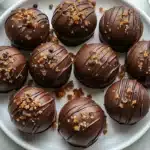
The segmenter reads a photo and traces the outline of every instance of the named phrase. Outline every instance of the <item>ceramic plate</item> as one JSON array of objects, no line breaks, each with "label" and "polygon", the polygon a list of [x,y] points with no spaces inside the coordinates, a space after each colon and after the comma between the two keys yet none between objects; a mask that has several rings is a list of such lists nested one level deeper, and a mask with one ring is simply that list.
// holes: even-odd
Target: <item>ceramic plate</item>
[{"label": "ceramic plate", "polygon": [[[75,148],[66,143],[62,138],[56,131],[58,130],[50,129],[43,133],[42,134],[32,135],[21,134],[15,127],[10,120],[7,108],[8,106],[8,99],[11,93],[7,94],[0,94],[0,126],[3,131],[14,141],[21,146],[29,150],[51,150],[49,149],[58,150],[80,150],[77,148]],[[150,112],[148,115],[140,122],[133,126],[126,126],[120,125],[115,122],[108,117],[107,116],[108,126],[108,133],[104,136],[103,134],[95,144],[86,149],[89,150],[120,150],[130,145],[140,138],[150,127]],[[18,7],[32,7],[33,4],[38,3],[39,9],[46,13],[49,17],[50,21],[54,9],[61,0],[32,0],[28,1],[24,0],[20,1],[5,12],[0,18],[0,45],[11,45],[5,34],[4,27],[4,22],[5,20],[12,10]],[[104,90],[98,90],[90,89],[86,88],[79,84],[72,73],[71,79],[69,80],[74,80],[75,87],[82,87],[85,92],[92,94],[94,100],[104,109]],[[99,20],[102,14],[99,12],[99,8],[102,7],[106,9],[119,5],[129,5],[134,7],[131,3],[118,0],[97,0],[97,7],[96,12]],[[150,38],[150,20],[148,16],[141,10],[137,9],[140,13],[144,24],[144,33],[142,39],[149,40]],[[98,33],[98,28],[97,28],[94,36],[87,43],[95,43],[99,42]],[[66,99],[62,99],[61,101],[57,100],[56,99],[58,114],[62,106],[66,103]],[[76,53],[81,46],[73,48],[66,48],[70,51]],[[53,10],[49,10],[49,4],[54,4]],[[120,58],[121,62],[124,62],[123,58]]]}]

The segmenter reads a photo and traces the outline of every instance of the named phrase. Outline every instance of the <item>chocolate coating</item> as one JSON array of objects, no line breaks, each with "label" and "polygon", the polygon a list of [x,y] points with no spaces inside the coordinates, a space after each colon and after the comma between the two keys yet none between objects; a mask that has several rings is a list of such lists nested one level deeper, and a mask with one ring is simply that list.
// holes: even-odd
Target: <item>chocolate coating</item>
[{"label": "chocolate coating", "polygon": [[115,79],[118,73],[119,69],[119,62],[116,54],[109,46],[102,44],[88,44],[90,45],[85,44],[79,51],[76,56],[75,63],[75,68],[74,72],[77,79],[86,86],[93,88],[103,88],[107,86],[112,83]]},{"label": "chocolate coating", "polygon": [[121,52],[127,52],[130,47],[132,46],[139,40],[143,33],[143,24],[140,18],[140,15],[133,9],[129,7],[123,6],[116,6],[118,7],[114,7],[106,11],[100,20],[99,28],[99,32],[100,40],[105,43],[106,43],[111,46],[114,50]]},{"label": "chocolate coating", "polygon": [[149,111],[150,103],[150,99],[147,90],[139,83],[135,80],[124,79],[113,84],[109,87],[105,95],[105,107],[110,117],[116,121],[121,124],[131,125],[136,123],[146,116],[146,115]]},{"label": "chocolate coating", "polygon": [[8,92],[12,90],[20,88],[23,85],[27,78],[28,74],[28,68],[26,58],[15,48],[7,46],[0,46],[0,92]]},{"label": "chocolate coating", "polygon": [[50,127],[54,123],[56,118],[56,114],[55,103],[53,95],[47,92],[40,88],[32,87],[24,87],[13,96],[10,98],[9,107],[9,111],[11,119],[18,129],[23,132],[33,134],[39,133],[44,131]]},{"label": "chocolate coating", "polygon": [[65,84],[68,80],[70,76],[71,73],[73,60],[71,56],[63,46],[49,42],[39,46],[34,50],[32,55],[30,59],[30,63],[29,66],[31,75],[37,84],[42,85],[40,86],[52,88],[60,87]]},{"label": "chocolate coating", "polygon": [[72,100],[65,105],[62,109],[59,115],[59,123],[58,130],[62,137],[69,143],[74,146],[83,147],[88,147],[94,143],[98,138],[104,127],[106,123],[106,119],[103,111],[100,107],[99,105],[98,105],[92,100],[90,98],[80,97],[80,98]]},{"label": "chocolate coating", "polygon": [[141,41],[137,43],[130,49],[130,50],[127,55],[126,64],[127,68],[127,72],[134,78],[136,79],[144,85],[144,86],[149,87],[150,87],[150,41]]},{"label": "chocolate coating", "polygon": [[95,12],[95,6],[93,2],[92,1],[84,0],[66,0],[59,4],[58,6],[54,12],[52,19],[52,25],[54,29],[59,40],[66,45],[70,46],[74,46],[79,45],[84,42],[91,38],[93,35],[97,24],[97,20]]},{"label": "chocolate coating", "polygon": [[14,46],[18,48],[27,50],[31,50],[41,44],[41,43],[46,41],[48,36],[49,36],[49,21],[47,16],[39,10],[34,8],[30,8],[26,9],[19,9],[12,12],[7,19],[5,23],[5,30],[8,37]]}]

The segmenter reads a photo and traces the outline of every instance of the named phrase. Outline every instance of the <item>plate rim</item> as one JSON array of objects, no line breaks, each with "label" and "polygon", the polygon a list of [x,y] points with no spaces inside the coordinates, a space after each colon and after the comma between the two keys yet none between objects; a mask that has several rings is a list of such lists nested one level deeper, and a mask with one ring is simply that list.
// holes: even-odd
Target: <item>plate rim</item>
[{"label": "plate rim", "polygon": [[[28,150],[42,150],[37,148],[36,148],[32,146],[26,142],[24,142],[21,140],[20,140],[14,136],[11,132],[8,131],[1,119],[0,122],[0,127],[3,132],[13,141],[18,145]],[[138,140],[149,130],[150,126],[150,120],[145,127],[144,129],[139,132],[138,133],[137,135],[125,142],[116,147],[111,149],[112,150],[121,150],[125,148],[126,148],[134,143]],[[21,5],[22,5],[28,1],[29,0],[20,0],[14,4],[3,13],[0,17],[0,24],[3,23],[4,19],[8,16],[11,11],[15,9]],[[146,12],[141,9],[136,7],[133,3],[128,0],[119,0],[125,4],[130,6],[137,10],[140,14],[145,20],[149,25],[150,23],[150,17],[148,16]]]}]

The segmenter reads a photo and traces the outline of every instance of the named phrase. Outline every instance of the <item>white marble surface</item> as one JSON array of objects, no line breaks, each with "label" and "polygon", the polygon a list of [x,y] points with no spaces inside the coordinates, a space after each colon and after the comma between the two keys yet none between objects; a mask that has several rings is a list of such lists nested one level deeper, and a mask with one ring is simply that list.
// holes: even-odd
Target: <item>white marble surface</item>
[{"label": "white marble surface", "polygon": [[[150,129],[143,137],[131,146],[123,150],[150,150]],[[3,132],[3,131],[0,130],[0,150],[24,150],[24,149],[20,147],[10,140]],[[150,8],[147,2],[147,0],[127,0],[130,1],[138,7],[144,10],[150,15]],[[13,3],[17,1],[18,0],[3,0],[3,6],[0,6],[0,14],[8,7],[12,5]],[[2,0],[0,0],[1,2]]]}]

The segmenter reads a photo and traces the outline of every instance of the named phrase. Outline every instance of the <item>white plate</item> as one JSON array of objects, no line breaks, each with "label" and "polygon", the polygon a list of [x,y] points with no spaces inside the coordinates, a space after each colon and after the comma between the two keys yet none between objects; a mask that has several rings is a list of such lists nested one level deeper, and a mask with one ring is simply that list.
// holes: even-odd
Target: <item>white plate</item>
[{"label": "white plate", "polygon": [[[3,131],[14,141],[21,146],[29,150],[48,150],[52,149],[59,150],[80,150],[77,148],[72,147],[68,144],[67,144],[57,132],[56,130],[50,129],[43,133],[34,136],[22,134],[17,130],[10,120],[9,115],[7,110],[8,100],[8,94],[1,94],[0,97],[0,126]],[[126,126],[120,125],[115,122],[108,117],[107,116],[108,122],[108,133],[104,136],[103,134],[96,143],[87,149],[88,150],[120,150],[130,145],[140,138],[150,127],[150,112],[141,122],[140,122],[133,126]],[[7,38],[5,34],[4,27],[4,22],[6,18],[10,13],[14,9],[18,7],[28,7],[28,6],[32,7],[33,3],[37,3],[37,0],[32,0],[28,1],[24,0],[20,1],[5,12],[0,18],[0,45],[11,45]],[[76,87],[81,87],[87,92],[92,94],[94,100],[101,105],[102,108],[104,109],[103,105],[104,101],[103,97],[104,95],[102,90],[98,90],[90,89],[86,88],[81,85],[74,79],[74,75],[72,73],[71,80],[73,79]],[[117,5],[123,5],[127,2],[121,2],[118,0],[97,0],[97,15],[99,20],[101,15],[99,11],[100,6],[107,9]],[[39,0],[38,3],[39,8],[48,15],[51,20],[52,10],[49,10],[49,4],[54,4],[54,8],[61,0]],[[138,9],[141,14],[142,19],[144,24],[144,33],[142,39],[149,40],[150,30],[149,28],[150,24],[150,20],[148,16],[142,11]],[[92,39],[87,42],[89,43],[95,42],[93,43],[99,42],[98,33],[98,27],[95,33],[95,35]],[[63,104],[67,101],[63,100],[59,101],[57,100],[57,107],[58,113]],[[79,50],[80,46],[75,48],[71,48],[69,49],[75,52]],[[131,6],[129,2],[127,3]]]}]

